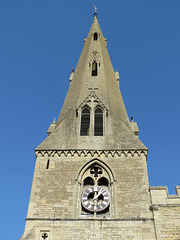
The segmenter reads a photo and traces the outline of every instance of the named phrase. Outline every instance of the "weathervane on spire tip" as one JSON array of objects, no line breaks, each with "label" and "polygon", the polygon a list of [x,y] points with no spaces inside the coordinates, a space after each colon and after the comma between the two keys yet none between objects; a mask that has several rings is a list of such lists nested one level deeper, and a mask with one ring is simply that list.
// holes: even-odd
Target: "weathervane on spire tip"
[{"label": "weathervane on spire tip", "polygon": [[95,13],[92,15],[97,16],[98,15],[97,12],[97,8],[94,4]]}]

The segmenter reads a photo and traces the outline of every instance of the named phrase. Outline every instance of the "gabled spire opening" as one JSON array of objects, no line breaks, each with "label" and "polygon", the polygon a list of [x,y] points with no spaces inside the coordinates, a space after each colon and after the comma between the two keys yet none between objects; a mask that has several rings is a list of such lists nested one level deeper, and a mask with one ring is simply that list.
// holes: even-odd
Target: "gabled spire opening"
[{"label": "gabled spire opening", "polygon": [[95,60],[92,64],[92,76],[97,76],[97,62]]},{"label": "gabled spire opening", "polygon": [[93,40],[95,41],[98,40],[98,35],[96,31],[93,36]]}]

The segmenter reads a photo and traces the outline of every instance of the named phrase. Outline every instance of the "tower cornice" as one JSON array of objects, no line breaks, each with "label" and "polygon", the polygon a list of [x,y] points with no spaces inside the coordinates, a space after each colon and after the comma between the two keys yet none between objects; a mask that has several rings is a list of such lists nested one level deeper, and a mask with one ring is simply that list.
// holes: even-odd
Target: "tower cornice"
[{"label": "tower cornice", "polygon": [[53,157],[56,155],[59,157],[63,156],[64,157],[88,157],[86,156],[95,157],[102,157],[100,156],[109,157],[119,157],[123,156],[127,157],[132,156],[132,157],[136,155],[138,156],[142,156],[141,155],[147,156],[148,150],[140,149],[142,150],[93,150],[75,149],[68,149],[66,150],[37,150],[35,151],[36,157],[41,156],[39,157],[43,157],[46,155],[49,157]]}]

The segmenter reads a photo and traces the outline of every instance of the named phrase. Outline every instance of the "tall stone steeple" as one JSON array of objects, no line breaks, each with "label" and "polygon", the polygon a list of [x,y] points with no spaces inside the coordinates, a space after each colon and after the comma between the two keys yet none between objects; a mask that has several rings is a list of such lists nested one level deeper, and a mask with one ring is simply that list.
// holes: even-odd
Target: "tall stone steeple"
[{"label": "tall stone steeple", "polygon": [[[107,42],[103,35],[98,22],[97,16],[95,15],[94,20],[87,38],[84,41],[84,47],[75,71],[71,76],[69,90],[55,127],[51,134],[47,138],[36,150],[50,149],[48,150],[63,149],[99,149],[103,150],[114,149],[147,149],[139,140],[134,133],[133,124],[129,121],[120,90],[119,89],[119,76],[118,72],[114,72],[107,48]],[[86,105],[91,109],[91,113],[98,106],[103,110],[103,136],[94,136],[94,127],[93,121],[94,115],[91,114],[90,118],[90,127],[88,136],[80,136],[80,128],[81,114],[82,108]],[[93,74],[93,67],[97,69]]]},{"label": "tall stone steeple", "polygon": [[121,239],[155,240],[154,220],[150,207],[151,203],[146,161],[147,155],[147,149],[138,138],[138,128],[136,123],[129,120],[119,87],[119,72],[114,72],[107,48],[107,41],[103,36],[96,14],[88,36],[84,41],[84,46],[75,71],[70,75],[70,86],[63,106],[57,121],[52,123],[48,130],[48,137],[39,145],[35,151],[37,157],[26,223],[25,232],[21,239],[26,240],[63,240],[96,239],[100,240]]}]

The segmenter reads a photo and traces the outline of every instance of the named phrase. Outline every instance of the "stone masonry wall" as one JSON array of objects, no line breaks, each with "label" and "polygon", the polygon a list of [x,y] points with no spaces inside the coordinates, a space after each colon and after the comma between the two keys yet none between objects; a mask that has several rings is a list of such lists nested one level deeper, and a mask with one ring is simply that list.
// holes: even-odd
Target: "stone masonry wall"
[{"label": "stone masonry wall", "polygon": [[[57,155],[51,156],[46,155],[44,156],[38,155],[37,158],[31,194],[26,225],[26,232],[29,232],[34,226],[35,222],[28,220],[33,218],[40,219],[53,219],[57,218],[64,219],[68,219],[81,218],[78,211],[78,207],[80,207],[79,194],[78,189],[77,176],[80,170],[85,164],[93,159],[98,159],[108,165],[113,172],[116,179],[113,184],[112,209],[114,214],[111,214],[110,218],[133,219],[152,218],[152,213],[149,209],[150,204],[150,200],[146,161],[146,157],[143,153],[139,155],[137,154],[133,155],[130,153],[125,156],[123,153],[121,156],[96,156],[93,157],[89,155],[85,157],[77,156],[64,156],[58,157]],[[49,169],[46,169],[48,159],[49,161]]]},{"label": "stone masonry wall", "polygon": [[168,192],[167,187],[151,187],[150,189],[152,201],[152,208],[154,216],[155,221],[155,225],[157,237],[157,240],[180,240],[180,187],[176,187],[177,195],[169,195]]},{"label": "stone masonry wall", "polygon": [[[133,240],[155,240],[154,225],[152,220],[144,221],[135,221],[111,220],[113,221],[105,220],[76,220],[69,221],[71,220],[57,221],[43,221],[42,222],[38,221],[35,222],[36,226],[35,230],[35,234],[33,238],[26,238],[27,240],[42,240],[42,235],[45,233],[49,234],[47,240],[88,240],[86,239],[95,240],[126,240],[124,239]],[[20,240],[24,240],[25,238],[23,238]]]}]

